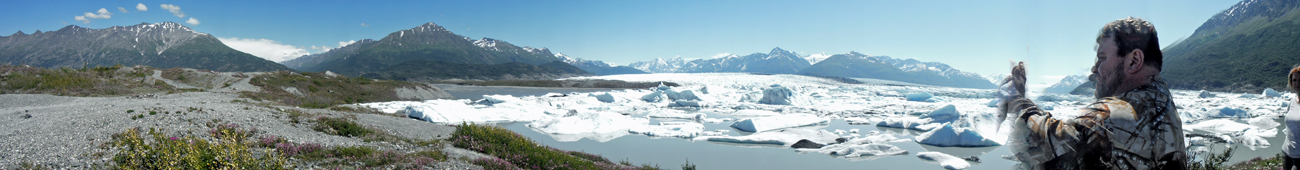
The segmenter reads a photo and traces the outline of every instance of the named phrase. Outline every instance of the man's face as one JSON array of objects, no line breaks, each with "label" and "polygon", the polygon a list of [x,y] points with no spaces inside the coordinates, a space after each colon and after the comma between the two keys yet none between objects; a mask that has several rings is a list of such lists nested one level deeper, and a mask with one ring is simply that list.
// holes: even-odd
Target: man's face
[{"label": "man's face", "polygon": [[1094,95],[1098,98],[1107,97],[1114,95],[1125,77],[1122,67],[1123,56],[1117,55],[1118,47],[1114,41],[1114,37],[1108,37],[1099,42],[1096,52],[1096,61],[1092,69],[1092,73],[1096,76],[1095,83],[1096,91]]}]

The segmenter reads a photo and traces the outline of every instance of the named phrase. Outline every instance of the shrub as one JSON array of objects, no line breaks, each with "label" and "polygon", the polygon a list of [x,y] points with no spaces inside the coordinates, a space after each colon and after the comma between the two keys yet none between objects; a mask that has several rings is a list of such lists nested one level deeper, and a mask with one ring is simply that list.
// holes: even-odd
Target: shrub
[{"label": "shrub", "polygon": [[529,139],[506,129],[494,126],[462,124],[453,134],[453,146],[464,148],[494,156],[519,167],[529,169],[594,169],[599,168],[593,162],[555,149],[537,144]]},{"label": "shrub", "polygon": [[374,132],[369,129],[363,127],[350,120],[343,118],[336,118],[322,117],[317,120],[318,125],[313,128],[314,130],[334,135],[353,137],[362,137],[370,134]]},{"label": "shrub", "polygon": [[253,151],[249,149],[248,143],[230,138],[219,139],[212,142],[191,136],[167,138],[161,133],[152,129],[147,133],[152,137],[152,141],[140,135],[139,129],[129,129],[125,132],[113,135],[113,147],[117,148],[118,152],[112,159],[118,169],[289,169],[284,158],[277,154],[267,152],[261,157],[254,156]]}]

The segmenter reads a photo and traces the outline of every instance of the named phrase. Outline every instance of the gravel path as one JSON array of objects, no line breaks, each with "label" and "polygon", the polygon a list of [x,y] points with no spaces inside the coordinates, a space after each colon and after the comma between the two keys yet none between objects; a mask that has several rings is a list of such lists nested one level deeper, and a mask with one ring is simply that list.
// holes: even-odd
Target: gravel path
[{"label": "gravel path", "polygon": [[[330,135],[312,130],[311,125],[290,123],[286,109],[295,109],[318,115],[333,117],[348,117],[354,114],[358,123],[385,131],[390,134],[416,139],[447,138],[456,128],[389,115],[346,113],[320,109],[306,109],[277,106],[270,106],[232,101],[240,99],[236,94],[211,92],[191,92],[172,94],[157,94],[153,97],[69,97],[33,94],[0,94],[0,142],[0,161],[0,169],[12,169],[23,163],[27,163],[59,169],[79,169],[92,168],[109,162],[115,151],[104,149],[100,146],[111,140],[110,135],[137,127],[144,129],[154,128],[166,130],[170,135],[190,135],[209,138],[207,123],[217,121],[227,124],[233,123],[242,127],[254,127],[263,132],[254,137],[259,138],[266,135],[279,136],[298,143],[317,143],[327,146],[369,146],[387,150],[408,151],[408,148],[380,141],[366,142],[360,139]],[[476,158],[484,155],[456,149],[449,146],[443,146],[452,160],[438,164],[437,169],[482,169],[477,166],[466,163],[462,158]],[[143,114],[141,119],[130,119]]]}]

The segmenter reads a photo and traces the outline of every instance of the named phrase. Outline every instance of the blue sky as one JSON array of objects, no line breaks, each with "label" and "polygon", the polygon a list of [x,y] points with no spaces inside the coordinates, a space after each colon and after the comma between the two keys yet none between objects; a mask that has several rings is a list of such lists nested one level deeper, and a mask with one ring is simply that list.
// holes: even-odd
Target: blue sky
[{"label": "blue sky", "polygon": [[[818,53],[837,54],[855,51],[863,53],[946,63],[958,69],[986,75],[1007,73],[1008,60],[1027,60],[1032,82],[1054,82],[1064,75],[1083,74],[1092,63],[1095,34],[1104,23],[1129,16],[1144,17],[1156,25],[1163,46],[1190,34],[1208,18],[1238,2],[1233,0],[1177,1],[1168,0],[1059,2],[1021,1],[609,1],[314,1],[43,1],[20,0],[0,2],[0,34],[56,30],[70,24],[93,28],[163,22],[183,23],[197,31],[212,34],[233,47],[275,61],[289,58],[286,54],[297,52],[317,53],[359,39],[379,39],[392,32],[434,22],[458,34],[476,39],[486,37],[503,40],[522,46],[543,47],[574,57],[626,64],[658,58],[708,58],[723,53],[742,55],[759,52],[764,54],[776,46],[805,55]],[[165,8],[163,4],[178,8],[184,17]],[[145,6],[147,11],[137,9],[138,4]]]}]

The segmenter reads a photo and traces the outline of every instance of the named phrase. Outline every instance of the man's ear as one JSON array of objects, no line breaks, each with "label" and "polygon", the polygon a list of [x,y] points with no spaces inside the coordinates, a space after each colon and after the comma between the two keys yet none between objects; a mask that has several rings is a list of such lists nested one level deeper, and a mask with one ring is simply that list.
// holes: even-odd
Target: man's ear
[{"label": "man's ear", "polygon": [[1124,67],[1127,74],[1135,74],[1142,70],[1144,66],[1144,60],[1145,56],[1143,51],[1139,49],[1135,49],[1129,53],[1124,59],[1126,60]]}]

